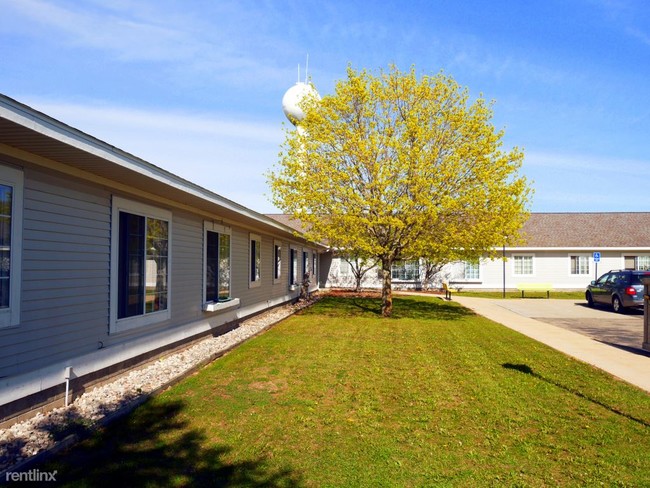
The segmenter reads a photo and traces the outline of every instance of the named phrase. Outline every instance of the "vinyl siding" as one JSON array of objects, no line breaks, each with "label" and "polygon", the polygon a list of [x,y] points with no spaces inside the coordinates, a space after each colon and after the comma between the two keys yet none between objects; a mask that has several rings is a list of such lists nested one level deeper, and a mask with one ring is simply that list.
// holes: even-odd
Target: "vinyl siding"
[{"label": "vinyl siding", "polygon": [[[294,243],[278,239],[261,233],[261,286],[249,288],[250,264],[250,231],[238,228],[233,228],[232,239],[232,271],[233,277],[232,296],[240,299],[243,307],[290,295],[295,298],[299,296],[300,290],[289,290],[289,249],[292,247],[302,253],[303,247]],[[282,247],[282,253],[281,276],[280,280],[274,283],[273,277],[274,263],[274,242],[280,242]],[[301,253],[298,261],[299,271],[298,276],[302,277]]]},{"label": "vinyl siding", "polygon": [[[0,377],[29,372],[94,351],[101,347],[112,347],[162,330],[180,328],[199,322],[216,326],[234,318],[232,314],[203,312],[203,217],[184,210],[169,208],[147,201],[141,202],[171,211],[170,319],[119,333],[109,333],[109,322],[112,196],[117,194],[106,188],[45,172],[25,169],[21,322],[19,326],[0,329]],[[249,238],[251,230],[231,225],[231,297],[240,299],[240,308],[254,307],[260,309],[269,305],[271,300],[299,296],[300,289],[288,290],[289,246],[299,250],[299,276],[302,276],[302,246],[282,239],[282,276],[279,282],[273,283],[273,243],[278,241],[277,237],[253,231],[261,236],[261,283],[259,287],[249,288]],[[136,202],[141,201],[131,196],[118,195]]]},{"label": "vinyl siding", "polygon": [[240,298],[242,307],[261,302],[266,302],[269,298],[281,296],[288,292],[286,277],[282,277],[279,284],[273,285],[273,238],[267,235],[261,235],[261,282],[260,286],[251,288],[249,284],[250,274],[250,231],[238,228],[233,228],[232,239],[232,274],[233,278],[232,291],[232,296]]},{"label": "vinyl siding", "polygon": [[[505,265],[506,277],[505,285],[507,289],[515,289],[518,284],[533,283],[551,283],[554,289],[584,289],[590,281],[610,270],[624,268],[624,255],[642,255],[648,253],[639,251],[601,251],[601,259],[597,271],[591,256],[593,251],[547,250],[507,250],[506,254],[507,260]],[[503,262],[500,256],[492,260],[482,259],[480,265],[480,278],[476,280],[464,280],[464,264],[460,262],[446,265],[434,281],[434,286],[441,286],[443,281],[454,284],[454,288],[467,290],[472,289],[501,289],[503,285]],[[354,280],[352,274],[343,277],[340,272],[341,259],[337,257],[330,258],[321,258],[321,265],[328,268],[326,287],[354,287]],[[533,274],[528,276],[514,275],[514,255],[533,255]],[[582,275],[571,275],[570,257],[574,255],[589,255],[589,273]],[[365,277],[362,286],[381,288],[381,282],[377,278],[376,270],[370,270]],[[392,280],[395,287],[399,286],[399,282]],[[321,277],[325,272],[322,267]]]},{"label": "vinyl siding", "polygon": [[25,170],[24,197],[21,324],[16,327],[0,330],[0,377],[36,369],[56,361],[95,350],[99,339],[106,334],[108,311],[109,244],[110,228],[110,193],[100,188],[90,187],[44,172]]},{"label": "vinyl siding", "polygon": [[[526,283],[551,283],[555,289],[584,289],[590,281],[611,269],[621,269],[624,265],[623,255],[631,254],[619,251],[601,251],[602,256],[597,271],[591,256],[589,263],[589,273],[584,275],[570,275],[570,255],[591,255],[592,251],[569,251],[565,250],[557,251],[512,251],[508,250],[506,254],[507,258],[506,267],[506,288],[513,289],[519,284]],[[500,289],[503,285],[503,261],[499,258],[494,260],[482,260],[480,283],[475,285],[466,285],[466,288]],[[530,276],[522,276],[514,275],[512,255],[534,255],[534,274]]]},{"label": "vinyl siding", "polygon": [[202,318],[203,288],[203,219],[188,213],[173,211],[171,277],[171,285],[172,295],[171,299],[172,323],[181,324]]}]

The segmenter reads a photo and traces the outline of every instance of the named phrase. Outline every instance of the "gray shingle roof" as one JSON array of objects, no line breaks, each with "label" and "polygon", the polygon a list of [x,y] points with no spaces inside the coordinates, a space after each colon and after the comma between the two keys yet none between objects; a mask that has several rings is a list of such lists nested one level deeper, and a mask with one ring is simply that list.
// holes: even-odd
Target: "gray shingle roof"
[{"label": "gray shingle roof", "polygon": [[650,212],[616,212],[612,213],[532,213],[523,228],[525,247],[572,247],[593,248],[650,247]]},{"label": "gray shingle roof", "polygon": [[[532,213],[522,229],[525,241],[521,247],[542,248],[620,248],[643,247],[650,248],[650,212],[596,212],[592,213]],[[267,216],[299,231],[303,230],[300,222],[292,219],[288,215],[280,214],[272,214]]]},{"label": "gray shingle roof", "polygon": [[294,219],[292,219],[289,215],[285,214],[266,214],[266,216],[282,224],[292,228],[297,231],[301,233],[305,232],[305,228],[301,221]]}]

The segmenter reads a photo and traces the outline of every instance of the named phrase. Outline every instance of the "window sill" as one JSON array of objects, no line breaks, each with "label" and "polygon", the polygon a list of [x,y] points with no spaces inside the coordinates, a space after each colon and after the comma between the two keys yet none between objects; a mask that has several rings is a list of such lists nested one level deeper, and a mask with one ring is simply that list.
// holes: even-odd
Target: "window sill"
[{"label": "window sill", "polygon": [[169,320],[171,317],[171,313],[169,309],[159,311],[116,320],[110,325],[109,334],[119,333],[132,330],[138,328],[148,326]]},{"label": "window sill", "polygon": [[0,311],[0,329],[4,329],[8,328],[17,327],[19,326],[20,322],[18,315],[9,308],[7,308]]},{"label": "window sill", "polygon": [[294,284],[293,284],[289,286],[289,290],[292,291],[293,291],[299,288],[298,287],[298,286]]},{"label": "window sill", "polygon": [[207,312],[213,312],[224,311],[233,308],[238,308],[240,304],[240,298],[235,298],[226,301],[214,302],[215,301],[208,302],[203,304],[203,310]]}]

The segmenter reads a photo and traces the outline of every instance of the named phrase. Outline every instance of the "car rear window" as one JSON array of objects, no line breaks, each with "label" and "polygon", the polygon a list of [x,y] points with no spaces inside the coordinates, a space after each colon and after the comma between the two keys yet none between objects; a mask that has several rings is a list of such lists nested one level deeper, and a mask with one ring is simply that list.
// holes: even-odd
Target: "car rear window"
[{"label": "car rear window", "polygon": [[637,285],[642,284],[641,279],[643,277],[650,277],[650,273],[635,273],[630,276],[630,283],[633,285]]}]

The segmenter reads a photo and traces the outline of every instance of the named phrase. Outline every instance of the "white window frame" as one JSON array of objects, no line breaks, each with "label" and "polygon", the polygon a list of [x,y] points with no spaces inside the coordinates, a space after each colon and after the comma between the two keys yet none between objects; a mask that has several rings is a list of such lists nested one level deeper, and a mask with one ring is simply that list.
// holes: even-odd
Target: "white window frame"
[{"label": "white window frame", "polygon": [[310,272],[309,268],[310,264],[310,258],[309,251],[304,249],[303,248],[302,255],[302,262],[301,260],[302,268],[302,273],[300,281],[302,283],[305,277],[306,274],[307,276]]},{"label": "white window frame", "polygon": [[[569,256],[569,276],[574,277],[582,277],[591,275],[591,263],[592,255],[584,253],[570,253]],[[573,271],[572,262],[573,258],[586,259],[587,267],[586,272],[582,273],[579,272],[575,273]],[[578,271],[580,271],[580,264],[578,261]]]},{"label": "white window frame", "polygon": [[646,271],[650,270],[650,268],[647,268],[642,270],[640,266],[640,259],[643,258],[650,261],[650,255],[646,254],[640,254],[635,256],[635,270],[639,270]]},{"label": "white window frame", "polygon": [[[248,259],[249,263],[248,267],[249,275],[248,273],[249,288],[261,287],[262,275],[262,239],[260,235],[251,233],[249,235],[249,246]],[[259,275],[253,278],[253,265],[252,258],[253,260],[252,251],[253,247],[251,243],[256,242],[256,248],[259,252]]]},{"label": "white window frame", "polygon": [[[467,261],[463,261],[463,281],[470,282],[477,282],[481,281],[481,276],[482,274],[481,269],[481,265],[480,261],[474,262]],[[476,269],[476,277],[468,277],[467,272],[468,267],[471,267],[472,269]]]},{"label": "white window frame", "polygon": [[[282,251],[283,247],[282,241],[274,240],[273,247],[273,283],[277,284],[281,283],[282,279]],[[276,251],[279,247],[280,261],[280,266],[278,271],[278,267]]]},{"label": "white window frame", "polygon": [[[204,221],[203,248],[203,290],[202,294],[203,310],[209,312],[223,311],[229,309],[239,306],[240,302],[239,298],[233,298],[232,293],[232,228],[209,221]],[[207,290],[207,232],[214,232],[220,235],[230,235],[230,251],[229,255],[230,271],[230,299],[222,301],[205,301]]]},{"label": "white window frame", "polygon": [[[513,254],[511,258],[512,260],[512,276],[521,277],[534,277],[536,269],[535,262],[535,254]],[[531,258],[531,269],[532,267],[531,273],[517,273],[516,264],[517,258]]]},{"label": "white window frame", "polygon": [[[421,272],[419,260],[398,259],[393,262],[391,268],[391,277],[392,281],[397,282],[417,282],[421,281]],[[407,277],[403,278],[395,277],[393,275],[399,267],[403,269],[405,275],[409,268],[416,273],[416,276],[411,278]],[[396,272],[399,274],[399,271]]]},{"label": "white window frame", "polygon": [[[172,212],[164,209],[116,196],[112,197],[111,252],[110,299],[110,310],[109,333],[118,333],[166,321],[171,318],[172,298],[172,238],[173,234],[172,227]],[[166,221],[168,225],[168,272],[167,295],[167,309],[127,318],[117,319],[118,305],[119,245],[120,241],[119,230],[119,215],[120,211]]]},{"label": "white window frame", "polygon": [[5,309],[0,309],[0,328],[16,326],[20,325],[20,308],[21,302],[22,264],[23,214],[24,175],[22,170],[2,165],[0,165],[0,184],[12,187],[11,243],[10,248],[10,279],[9,290],[10,296],[9,303],[9,307]]},{"label": "white window frame", "polygon": [[[301,282],[300,275],[300,248],[289,244],[288,269],[288,280],[289,290],[296,290]],[[295,271],[295,282],[294,280],[292,271]],[[292,259],[292,255],[295,256],[295,267],[294,264],[294,260]]]}]

